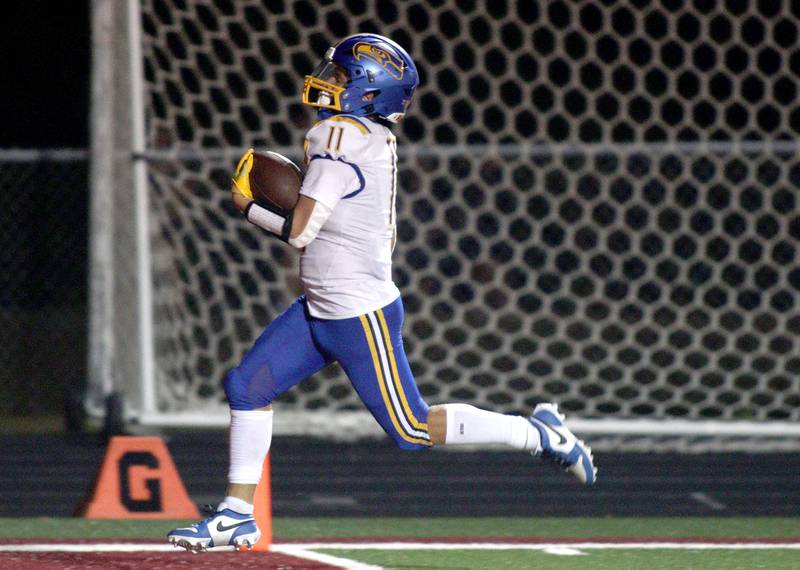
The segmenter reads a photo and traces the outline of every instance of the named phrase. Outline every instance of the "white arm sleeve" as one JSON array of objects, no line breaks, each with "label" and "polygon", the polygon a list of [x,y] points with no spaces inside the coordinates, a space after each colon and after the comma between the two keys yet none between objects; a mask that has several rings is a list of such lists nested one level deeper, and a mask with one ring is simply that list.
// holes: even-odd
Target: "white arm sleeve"
[{"label": "white arm sleeve", "polygon": [[286,218],[275,213],[267,209],[262,207],[254,202],[251,202],[246,211],[246,219],[251,223],[280,237],[283,233],[286,222]]},{"label": "white arm sleeve", "polygon": [[331,210],[321,202],[317,201],[315,203],[310,216],[303,231],[295,238],[290,238],[288,241],[289,244],[299,249],[305,247],[314,240],[322,226],[331,214]]}]

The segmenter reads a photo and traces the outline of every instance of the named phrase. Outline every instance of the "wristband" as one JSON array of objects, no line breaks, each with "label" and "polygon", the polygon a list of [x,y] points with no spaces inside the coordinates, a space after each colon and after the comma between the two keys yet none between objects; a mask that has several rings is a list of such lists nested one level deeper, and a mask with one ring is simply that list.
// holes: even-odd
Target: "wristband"
[{"label": "wristband", "polygon": [[275,235],[283,241],[288,243],[290,238],[293,215],[293,210],[286,211],[264,205],[251,201],[246,208],[244,212],[245,218],[251,223]]}]

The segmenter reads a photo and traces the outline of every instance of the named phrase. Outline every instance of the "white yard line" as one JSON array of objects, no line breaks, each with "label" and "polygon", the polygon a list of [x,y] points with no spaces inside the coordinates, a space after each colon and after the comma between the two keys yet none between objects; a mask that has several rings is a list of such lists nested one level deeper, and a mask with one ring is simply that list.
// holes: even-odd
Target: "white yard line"
[{"label": "white yard line", "polygon": [[359,562],[352,560],[331,555],[315,552],[302,545],[293,544],[289,545],[285,544],[281,545],[272,544],[271,551],[277,552],[291,556],[303,558],[349,570],[382,570],[382,567]]},{"label": "white yard line", "polygon": [[[446,543],[414,542],[369,542],[365,543],[329,542],[272,544],[272,551],[313,560],[318,562],[353,570],[380,570],[380,566],[366,564],[314,551],[319,550],[388,550],[392,551],[409,550],[535,550],[560,555],[579,555],[585,550],[800,550],[800,541],[775,543],[754,541],[733,543],[709,542],[671,542],[667,541],[649,542],[619,542],[498,543],[482,542]],[[159,552],[181,554],[186,552],[167,544],[120,543],[84,543],[78,544],[29,543],[25,544],[0,544],[0,553],[27,553],[67,552],[80,553],[113,552]],[[220,547],[213,550],[217,552],[233,551],[233,547]]]},{"label": "white yard line", "polygon": [[576,549],[572,548],[559,547],[555,548],[544,549],[543,552],[549,554],[560,556],[578,556],[585,555],[586,553]]},{"label": "white yard line", "polygon": [[454,543],[400,542],[340,543],[305,543],[301,545],[303,549],[356,550],[544,550],[565,549],[582,550],[580,549],[613,550],[627,549],[638,550],[667,549],[672,550],[746,550],[785,549],[800,550],[800,542],[768,543],[751,542],[731,543],[699,542],[663,542],[643,542],[581,542],[527,543]]}]

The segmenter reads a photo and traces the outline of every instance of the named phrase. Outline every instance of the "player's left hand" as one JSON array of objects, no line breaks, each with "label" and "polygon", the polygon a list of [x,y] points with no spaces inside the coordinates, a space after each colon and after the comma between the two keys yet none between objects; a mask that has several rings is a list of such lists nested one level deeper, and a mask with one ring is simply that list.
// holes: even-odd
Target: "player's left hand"
[{"label": "player's left hand", "polygon": [[234,199],[236,202],[236,194],[240,194],[249,200],[253,200],[253,195],[250,186],[249,174],[252,168],[254,159],[253,157],[254,149],[250,148],[242,157],[239,161],[232,180],[233,184],[231,189],[234,194]]}]

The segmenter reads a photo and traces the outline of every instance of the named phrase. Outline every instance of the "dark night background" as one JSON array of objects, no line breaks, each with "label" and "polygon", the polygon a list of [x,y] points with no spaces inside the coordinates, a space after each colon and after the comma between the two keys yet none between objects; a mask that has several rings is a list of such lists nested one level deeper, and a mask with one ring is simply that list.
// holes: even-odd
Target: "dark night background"
[{"label": "dark night background", "polygon": [[[87,340],[89,163],[79,154],[68,158],[44,160],[31,156],[0,161],[0,364],[0,413],[4,430],[35,429],[60,428],[59,416],[78,400],[87,375]],[[0,96],[0,149],[89,149],[90,40],[89,0],[4,2],[0,19],[0,39],[3,56]]]},{"label": "dark night background", "polygon": [[88,146],[88,119],[90,64],[90,20],[88,0],[27,0],[23,2],[4,2],[0,19],[0,35],[3,39],[3,87],[0,91],[3,127],[0,131],[0,148],[84,148]]}]

